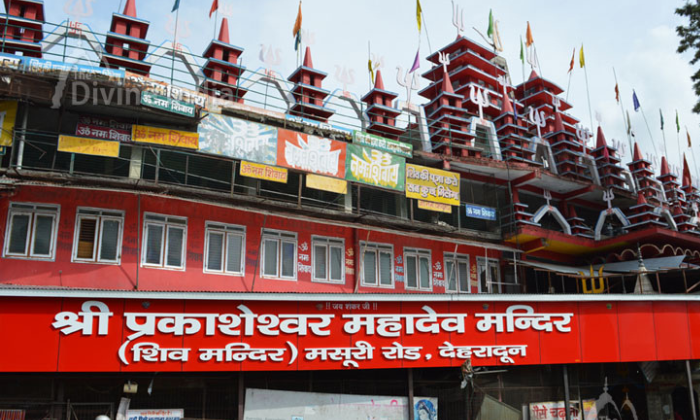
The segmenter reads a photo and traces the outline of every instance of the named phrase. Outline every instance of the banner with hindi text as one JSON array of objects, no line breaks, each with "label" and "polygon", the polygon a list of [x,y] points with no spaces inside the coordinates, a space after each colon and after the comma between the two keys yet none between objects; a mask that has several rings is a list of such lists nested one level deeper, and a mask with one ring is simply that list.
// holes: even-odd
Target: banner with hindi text
[{"label": "banner with hindi text", "polygon": [[346,179],[351,181],[378,187],[390,189],[398,191],[404,191],[405,183],[405,158],[394,155],[390,153],[352,144],[348,144],[347,148],[346,171]]},{"label": "banner with hindi text", "polygon": [[433,168],[426,167],[412,164],[406,164],[406,196],[410,198],[458,206],[460,205],[460,174]]},{"label": "banner with hindi text", "polygon": [[278,165],[289,168],[336,178],[345,178],[346,152],[346,143],[329,139],[283,129],[278,129],[278,150],[277,161]]},{"label": "banner with hindi text", "polygon": [[277,128],[227,116],[211,113],[202,120],[198,127],[200,152],[271,165],[277,165]]},{"label": "banner with hindi text", "polygon": [[133,125],[132,130],[132,141],[139,143],[148,143],[176,147],[198,150],[199,146],[199,133],[146,126],[138,125]]}]

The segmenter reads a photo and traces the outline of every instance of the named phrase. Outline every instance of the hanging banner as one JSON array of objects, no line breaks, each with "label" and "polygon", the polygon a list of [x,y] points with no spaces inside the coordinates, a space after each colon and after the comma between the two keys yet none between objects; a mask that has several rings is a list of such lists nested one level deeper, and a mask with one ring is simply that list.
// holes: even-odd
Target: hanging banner
[{"label": "hanging banner", "polygon": [[206,107],[208,96],[202,93],[179,87],[138,74],[127,71],[125,75],[125,84],[127,88],[135,88],[141,91],[149,91],[161,96],[195,105],[202,108]]},{"label": "hanging banner", "polygon": [[15,101],[0,101],[0,126],[2,129],[0,136],[0,146],[12,146],[13,138],[13,130],[15,125],[17,113],[18,103]]},{"label": "hanging banner", "polygon": [[[558,401],[556,402],[542,402],[529,404],[530,420],[559,419],[566,419],[565,401]],[[596,408],[595,400],[583,400],[583,411],[578,401],[571,401],[569,404],[569,414],[571,420],[579,420],[598,419]]]},{"label": "hanging banner", "polygon": [[184,409],[149,409],[145,410],[127,410],[126,420],[181,420],[184,416]]},{"label": "hanging banner", "polygon": [[259,164],[245,161],[241,161],[240,172],[242,176],[250,177],[264,180],[282,183],[287,183],[288,177],[288,171],[283,168],[274,167],[262,164]]},{"label": "hanging banner", "polygon": [[188,117],[194,117],[196,109],[195,105],[191,104],[147,91],[141,91],[141,104],[148,107]]},{"label": "hanging banner", "polygon": [[52,75],[57,76],[61,74],[70,73],[75,77],[84,79],[87,78],[91,81],[104,81],[122,85],[125,78],[125,71],[120,69],[112,69],[103,67],[79,64],[75,63],[68,63],[30,57],[24,57],[22,60],[22,66],[25,72],[38,73],[44,75]]},{"label": "hanging banner", "polygon": [[465,204],[466,212],[466,216],[472,218],[485,220],[496,221],[496,209],[489,207],[470,204]]},{"label": "hanging banner", "polygon": [[351,145],[347,145],[346,178],[347,180],[384,188],[400,191],[404,191],[405,181],[405,158],[400,157],[374,149],[350,144]]},{"label": "hanging banner", "polygon": [[277,164],[289,168],[337,178],[345,178],[346,143],[329,139],[278,128]]},{"label": "hanging banner", "polygon": [[222,115],[209,113],[207,117],[202,120],[198,127],[200,152],[271,165],[277,165],[277,128]]},{"label": "hanging banner", "polygon": [[199,137],[198,133],[189,132],[138,125],[133,125],[132,130],[132,140],[136,142],[156,144],[168,146],[192,149],[198,150],[199,146]]},{"label": "hanging banner", "polygon": [[457,173],[411,164],[406,164],[406,197],[411,198],[456,206],[460,206],[460,175]]},{"label": "hanging banner", "polygon": [[58,151],[72,153],[91,155],[98,156],[115,157],[119,157],[119,142],[79,137],[60,135],[58,143]]},{"label": "hanging banner", "polygon": [[409,143],[393,140],[355,130],[353,133],[353,143],[364,146],[370,147],[408,158],[412,158],[413,154],[413,145]]},{"label": "hanging banner", "polygon": [[440,203],[421,200],[417,200],[418,208],[425,210],[445,213],[452,214],[452,206],[447,204]]},{"label": "hanging banner", "polygon": [[76,136],[124,142],[131,142],[132,124],[115,120],[98,117],[84,116],[80,116],[76,128],[75,134]]},{"label": "hanging banner", "polygon": [[306,174],[306,187],[340,194],[347,194],[347,181],[311,174]]}]

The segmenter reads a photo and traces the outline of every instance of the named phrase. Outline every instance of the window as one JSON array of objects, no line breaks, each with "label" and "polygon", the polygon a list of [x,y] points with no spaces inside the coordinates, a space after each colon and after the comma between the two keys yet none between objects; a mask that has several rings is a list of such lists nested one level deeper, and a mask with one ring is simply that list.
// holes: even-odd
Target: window
[{"label": "window", "polygon": [[206,222],[206,238],[204,254],[204,272],[239,275],[244,275],[245,241],[245,227],[241,226],[221,224],[214,222]]},{"label": "window", "polygon": [[432,290],[431,273],[431,254],[429,250],[404,248],[405,274],[405,283],[406,289],[421,290]]},{"label": "window", "polygon": [[469,274],[469,257],[466,255],[446,253],[444,258],[445,276],[446,283],[445,286],[447,292],[471,293]]},{"label": "window", "polygon": [[55,256],[56,241],[60,206],[52,205],[21,203],[10,203],[5,242],[4,257],[12,257],[53,260]]},{"label": "window", "polygon": [[289,280],[296,280],[297,267],[296,263],[297,259],[296,253],[297,247],[297,234],[295,233],[263,229],[262,234],[262,266],[261,268],[263,277],[284,279]]},{"label": "window", "polygon": [[384,244],[366,243],[361,241],[360,246],[361,251],[360,260],[362,267],[362,284],[367,286],[394,287],[393,270],[393,246]]},{"label": "window", "polygon": [[85,208],[77,208],[76,225],[72,258],[72,262],[89,262],[115,264],[119,264],[121,256],[122,230],[124,214],[120,211]]},{"label": "window", "polygon": [[484,293],[501,293],[500,268],[498,260],[492,259],[487,259],[483,257],[477,257],[477,272],[479,284],[479,292]]},{"label": "window", "polygon": [[174,269],[185,270],[185,264],[186,237],[187,223],[187,218],[145,213],[144,218],[144,227],[142,255],[142,265],[148,267]]},{"label": "window", "polygon": [[312,237],[312,280],[320,282],[340,283],[344,283],[344,257],[345,251],[343,239],[328,238],[320,237]]}]

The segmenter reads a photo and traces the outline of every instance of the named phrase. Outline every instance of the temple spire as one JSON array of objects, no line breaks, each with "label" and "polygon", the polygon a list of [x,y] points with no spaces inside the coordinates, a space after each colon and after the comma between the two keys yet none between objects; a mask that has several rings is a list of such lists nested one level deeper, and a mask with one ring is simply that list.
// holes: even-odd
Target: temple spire
[{"label": "temple spire", "polygon": [[310,48],[311,47],[307,46],[305,52],[304,60],[303,61],[303,65],[304,67],[313,68],[313,64],[311,55]]},{"label": "temple spire", "polygon": [[127,0],[126,4],[123,11],[123,15],[124,15],[136,18],[137,16],[136,8],[135,4],[135,0]]},{"label": "temple spire", "polygon": [[225,16],[222,20],[218,40],[219,41],[223,43],[230,44],[229,37],[228,19]]}]

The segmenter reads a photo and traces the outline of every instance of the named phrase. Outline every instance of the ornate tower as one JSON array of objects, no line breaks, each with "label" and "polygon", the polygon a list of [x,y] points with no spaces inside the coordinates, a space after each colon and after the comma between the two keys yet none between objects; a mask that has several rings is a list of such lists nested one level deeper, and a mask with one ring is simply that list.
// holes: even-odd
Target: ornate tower
[{"label": "ornate tower", "polygon": [[202,71],[205,77],[200,86],[199,90],[211,96],[242,103],[243,97],[248,91],[239,86],[239,81],[241,74],[245,71],[245,67],[238,65],[238,60],[244,49],[230,44],[229,39],[228,22],[227,18],[223,18],[221,24],[219,35],[217,40],[212,40],[203,55],[207,60],[202,69]]},{"label": "ornate tower", "polygon": [[293,115],[299,116],[323,122],[326,122],[334,113],[334,111],[323,106],[323,100],[328,96],[330,92],[322,88],[322,81],[327,75],[326,73],[313,68],[313,64],[310,49],[307,45],[305,53],[303,64],[299,67],[287,79],[295,84],[291,91],[295,101],[289,112]]},{"label": "ornate tower", "polygon": [[596,147],[592,152],[597,168],[601,184],[606,189],[610,188],[624,190],[624,186],[625,180],[622,175],[623,168],[620,165],[621,160],[617,155],[616,149],[608,145],[601,126],[599,126],[597,132]]},{"label": "ornate tower", "polygon": [[377,70],[374,88],[367,93],[361,100],[367,104],[366,111],[370,119],[370,123],[367,132],[393,139],[398,139],[406,130],[396,127],[396,118],[400,115],[400,111],[393,106],[393,100],[399,96],[395,93],[385,90],[383,81],[381,71]]},{"label": "ornate tower", "polygon": [[632,174],[636,179],[639,192],[644,195],[645,201],[650,203],[651,205],[658,206],[661,204],[659,198],[658,198],[661,192],[656,183],[653,177],[653,172],[651,168],[651,162],[643,159],[637,142],[634,144],[633,161],[628,165]]},{"label": "ornate tower", "polygon": [[111,68],[122,68],[143,75],[150,74],[151,65],[144,61],[150,44],[146,37],[150,22],[137,18],[135,0],[127,0],[123,14],[113,13],[110,29],[106,36],[105,52],[101,66]]},{"label": "ornate tower", "polygon": [[2,30],[0,45],[0,51],[11,54],[16,54],[20,52],[25,56],[34,57],[42,57],[42,51],[41,42],[43,38],[44,6],[43,1],[39,0],[4,0],[5,8],[8,13],[0,15]]}]

